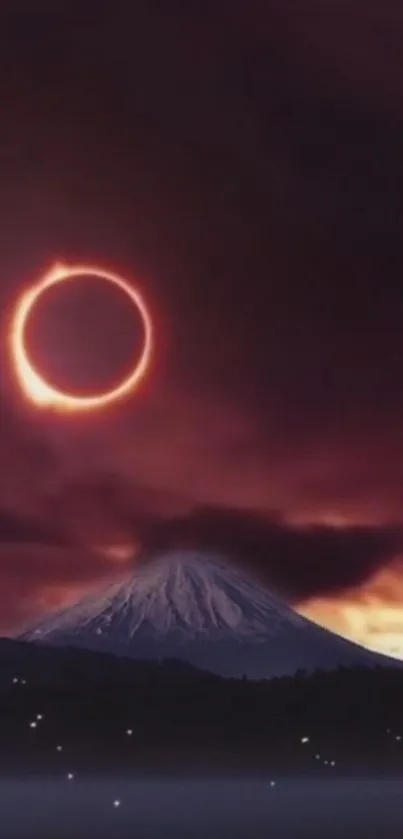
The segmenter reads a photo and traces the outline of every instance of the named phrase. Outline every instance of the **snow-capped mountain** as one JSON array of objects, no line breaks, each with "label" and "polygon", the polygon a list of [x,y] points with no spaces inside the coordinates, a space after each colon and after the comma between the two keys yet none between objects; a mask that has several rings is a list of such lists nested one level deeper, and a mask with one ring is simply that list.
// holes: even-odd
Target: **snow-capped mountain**
[{"label": "snow-capped mountain", "polygon": [[294,673],[299,667],[309,671],[317,668],[332,669],[340,665],[350,666],[360,664],[370,666],[379,663],[392,663],[337,636],[300,617],[256,581],[218,557],[190,552],[173,552],[158,557],[148,564],[137,568],[128,581],[112,584],[83,599],[73,606],[53,614],[22,634],[21,639],[50,645],[79,647],[143,659],[181,659],[220,675],[264,678]]}]

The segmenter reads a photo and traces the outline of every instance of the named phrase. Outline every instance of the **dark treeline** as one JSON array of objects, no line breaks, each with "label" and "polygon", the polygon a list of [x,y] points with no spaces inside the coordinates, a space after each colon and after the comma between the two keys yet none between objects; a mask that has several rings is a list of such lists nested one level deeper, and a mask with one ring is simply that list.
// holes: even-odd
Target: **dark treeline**
[{"label": "dark treeline", "polygon": [[[0,695],[0,747],[5,769],[58,772],[69,766],[83,770],[112,771],[118,767],[130,771],[189,771],[307,773],[400,772],[403,767],[403,671],[396,669],[343,669],[258,682],[219,679],[176,662],[140,663],[132,665],[131,681],[83,687],[57,688],[12,684]],[[57,744],[62,744],[63,751],[56,753]]]}]

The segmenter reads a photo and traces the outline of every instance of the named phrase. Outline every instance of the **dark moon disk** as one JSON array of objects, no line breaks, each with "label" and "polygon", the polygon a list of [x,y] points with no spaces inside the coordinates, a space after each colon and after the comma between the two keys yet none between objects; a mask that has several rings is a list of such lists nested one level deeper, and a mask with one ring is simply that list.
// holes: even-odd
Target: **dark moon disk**
[{"label": "dark moon disk", "polygon": [[99,277],[83,274],[75,277],[74,282],[58,283],[46,289],[32,311],[26,327],[26,345],[32,364],[43,374],[50,385],[62,391],[73,393],[79,397],[90,397],[110,390],[127,377],[141,356],[144,343],[144,325],[140,313],[123,291],[115,285]]}]

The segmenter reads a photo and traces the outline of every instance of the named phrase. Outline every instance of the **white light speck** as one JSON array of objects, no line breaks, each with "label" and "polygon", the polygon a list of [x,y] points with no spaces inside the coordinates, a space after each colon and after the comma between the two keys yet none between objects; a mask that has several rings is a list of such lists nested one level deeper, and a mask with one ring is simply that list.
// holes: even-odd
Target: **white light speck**
[{"label": "white light speck", "polygon": [[26,685],[26,681],[25,679],[21,679],[21,684]]},{"label": "white light speck", "polygon": [[320,758],[320,754],[316,754],[315,757],[316,760],[319,760]]},{"label": "white light speck", "polygon": [[272,780],[271,782],[270,780],[270,787],[273,787],[271,788],[275,787],[276,783],[276,782]]},{"label": "white light speck", "polygon": [[335,766],[335,761],[333,761],[335,760],[331,761],[330,765],[333,767]]},{"label": "white light speck", "polygon": [[39,721],[43,719],[43,715],[41,714],[37,714],[36,717],[37,720]]},{"label": "white light speck", "polygon": [[72,773],[68,773],[67,775],[67,779],[69,780],[73,780],[74,778],[74,774]]},{"label": "white light speck", "polygon": [[62,747],[61,745],[57,745],[56,748],[57,751],[60,752],[62,751]]},{"label": "white light speck", "polygon": [[325,765],[328,765],[328,761],[326,759],[324,762]]},{"label": "white light speck", "polygon": [[15,676],[12,680],[13,684],[17,684],[19,681],[20,680],[16,677]]},{"label": "white light speck", "polygon": [[401,737],[400,735],[396,735],[396,741],[401,741]]},{"label": "white light speck", "polygon": [[32,728],[36,728],[37,727],[37,723],[34,721],[30,723],[30,727]]},{"label": "white light speck", "polygon": [[127,729],[126,734],[129,736],[131,736],[133,732],[132,729]]},{"label": "white light speck", "polygon": [[301,743],[304,744],[309,743],[309,737],[306,736],[301,738]]},{"label": "white light speck", "polygon": [[119,801],[121,800],[114,800],[113,805],[116,808],[120,807],[121,802]]}]

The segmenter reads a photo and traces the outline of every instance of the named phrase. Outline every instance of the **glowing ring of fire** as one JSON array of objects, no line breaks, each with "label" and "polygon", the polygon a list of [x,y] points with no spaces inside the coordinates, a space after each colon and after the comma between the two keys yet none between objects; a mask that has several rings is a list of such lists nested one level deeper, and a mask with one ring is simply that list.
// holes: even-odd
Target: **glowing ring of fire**
[{"label": "glowing ring of fire", "polygon": [[[94,267],[77,265],[73,267],[57,264],[40,280],[23,293],[17,302],[10,332],[10,347],[15,367],[15,371],[22,391],[37,406],[65,412],[85,411],[100,408],[111,404],[130,394],[144,377],[150,361],[152,346],[152,325],[149,313],[142,297],[128,282],[117,274]],[[140,313],[144,329],[144,343],[141,356],[130,374],[114,388],[104,393],[87,397],[79,397],[55,388],[38,373],[29,359],[26,343],[26,326],[35,305],[45,291],[56,284],[73,279],[84,274],[93,276],[110,282],[124,292]]]}]

